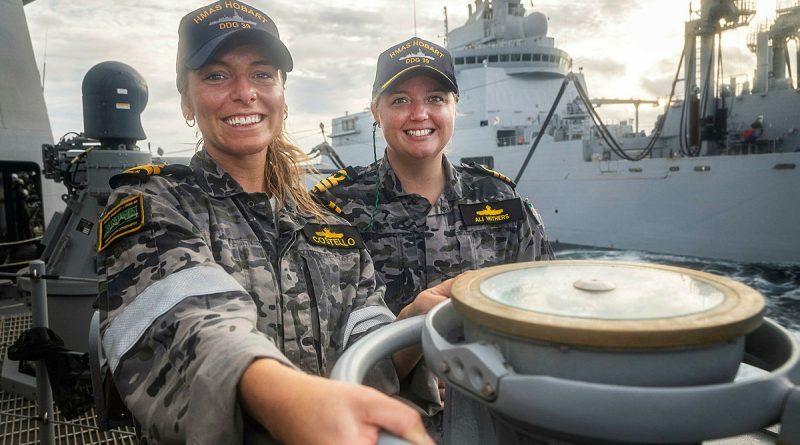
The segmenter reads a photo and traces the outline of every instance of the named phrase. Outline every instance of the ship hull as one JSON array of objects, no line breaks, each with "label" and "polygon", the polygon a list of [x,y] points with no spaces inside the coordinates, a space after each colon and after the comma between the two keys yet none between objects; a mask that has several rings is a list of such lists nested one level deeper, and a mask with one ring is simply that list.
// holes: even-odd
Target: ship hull
[{"label": "ship hull", "polygon": [[[747,262],[772,263],[800,263],[800,170],[800,153],[779,153],[739,156],[646,159],[635,163],[626,161],[584,161],[582,141],[555,142],[545,135],[517,187],[519,194],[530,199],[540,211],[550,239],[555,242],[607,248],[628,249]],[[494,153],[464,153],[455,148],[449,153],[455,160],[468,156],[494,155],[494,168],[512,177],[516,175],[530,147],[513,146]],[[472,139],[477,135],[457,134],[452,147],[458,147],[460,138]]]}]

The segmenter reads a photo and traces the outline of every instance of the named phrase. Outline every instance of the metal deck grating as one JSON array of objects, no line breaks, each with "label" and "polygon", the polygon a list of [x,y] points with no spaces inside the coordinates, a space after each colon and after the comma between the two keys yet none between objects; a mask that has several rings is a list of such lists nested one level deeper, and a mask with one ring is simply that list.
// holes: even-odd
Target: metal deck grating
[{"label": "metal deck grating", "polygon": [[[35,445],[39,444],[38,429],[38,423],[35,419],[36,413],[36,405],[34,401],[27,400],[17,395],[0,390],[0,445]],[[100,444],[137,444],[133,428],[114,430],[114,432],[102,432],[97,428],[93,409],[79,418],[68,421],[62,418],[56,407],[55,412],[55,443],[69,445]],[[0,361],[5,357],[6,349],[24,330],[29,328],[31,323],[31,314],[0,317]]]}]

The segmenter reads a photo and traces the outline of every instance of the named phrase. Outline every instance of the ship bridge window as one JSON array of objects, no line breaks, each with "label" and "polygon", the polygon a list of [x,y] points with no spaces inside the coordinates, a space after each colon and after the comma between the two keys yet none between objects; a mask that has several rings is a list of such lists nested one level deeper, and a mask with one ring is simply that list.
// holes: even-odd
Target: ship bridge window
[{"label": "ship bridge window", "polygon": [[517,62],[521,60],[521,55],[519,54],[512,54],[511,57],[511,61],[513,62]]},{"label": "ship bridge window", "polygon": [[541,61],[542,54],[533,54],[532,56],[532,60],[535,61]]},{"label": "ship bridge window", "polygon": [[511,130],[497,130],[497,146],[505,146],[516,145],[517,141],[517,131],[513,129]]},{"label": "ship bridge window", "polygon": [[498,62],[498,56],[496,55],[492,55],[488,56],[488,62],[490,63],[494,62]]},{"label": "ship bridge window", "polygon": [[499,61],[501,62],[505,62],[509,61],[509,55],[505,54],[501,54],[503,55],[499,55]]},{"label": "ship bridge window", "polygon": [[341,121],[342,131],[345,132],[350,131],[354,131],[355,129],[355,119],[348,119]]},{"label": "ship bridge window", "polygon": [[531,61],[531,54],[522,54],[522,61]]},{"label": "ship bridge window", "polygon": [[475,64],[476,62],[476,57],[474,56],[469,56],[465,58],[465,63],[468,64]]},{"label": "ship bridge window", "polygon": [[473,162],[476,164],[481,165],[489,169],[493,169],[494,167],[493,156],[481,156],[479,157],[465,157],[460,160],[463,163],[468,163]]},{"label": "ship bridge window", "polygon": [[465,64],[464,63],[464,57],[456,57],[454,60],[454,64],[457,65]]}]

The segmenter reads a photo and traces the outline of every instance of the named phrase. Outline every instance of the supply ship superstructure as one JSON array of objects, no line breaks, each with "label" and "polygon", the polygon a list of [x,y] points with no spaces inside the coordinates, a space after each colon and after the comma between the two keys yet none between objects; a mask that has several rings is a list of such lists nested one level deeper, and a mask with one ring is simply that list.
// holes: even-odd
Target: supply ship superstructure
[{"label": "supply ship superstructure", "polygon": [[[705,0],[685,26],[686,39],[674,90],[653,131],[645,133],[632,120],[605,126],[595,112],[587,92],[592,73],[574,72],[571,57],[548,36],[548,20],[541,12],[527,13],[520,0],[478,1],[469,7],[467,23],[448,32],[446,43],[453,56],[460,90],[455,134],[446,155],[454,162],[476,161],[518,180],[517,191],[537,205],[552,241],[566,244],[647,251],[748,262],[800,263],[800,119],[800,95],[789,63],[787,41],[797,38],[800,27],[800,6],[797,1],[780,2],[773,25],[752,32],[748,46],[757,61],[752,79],[721,79],[719,41],[724,32],[749,25],[756,12],[753,0]],[[366,164],[372,161],[372,115],[366,111],[333,118],[332,145],[346,164]],[[762,126],[754,143],[745,141],[742,134],[758,121]],[[535,149],[525,170],[520,170],[535,143]],[[385,145],[378,131],[378,157]]]}]

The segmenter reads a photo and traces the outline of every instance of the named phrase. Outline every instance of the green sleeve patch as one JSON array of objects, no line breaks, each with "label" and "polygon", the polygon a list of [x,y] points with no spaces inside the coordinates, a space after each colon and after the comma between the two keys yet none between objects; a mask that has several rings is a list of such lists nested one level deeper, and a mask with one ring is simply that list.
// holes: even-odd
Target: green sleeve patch
[{"label": "green sleeve patch", "polygon": [[98,225],[98,246],[97,251],[101,252],[114,240],[128,234],[138,231],[144,227],[144,209],[143,194],[139,194],[124,200],[111,209],[102,216]]}]

